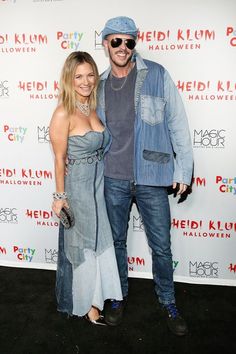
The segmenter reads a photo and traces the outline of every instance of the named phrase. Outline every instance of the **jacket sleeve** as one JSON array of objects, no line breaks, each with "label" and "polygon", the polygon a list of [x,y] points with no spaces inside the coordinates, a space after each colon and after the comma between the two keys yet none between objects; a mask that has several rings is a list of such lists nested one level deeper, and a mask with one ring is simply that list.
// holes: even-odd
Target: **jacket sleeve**
[{"label": "jacket sleeve", "polygon": [[182,183],[189,185],[191,184],[193,169],[193,154],[192,145],[188,122],[184,106],[180,95],[177,88],[169,74],[165,69],[164,76],[164,94],[166,102],[166,113],[165,111],[171,141],[175,157],[175,167],[174,171],[173,182]]}]

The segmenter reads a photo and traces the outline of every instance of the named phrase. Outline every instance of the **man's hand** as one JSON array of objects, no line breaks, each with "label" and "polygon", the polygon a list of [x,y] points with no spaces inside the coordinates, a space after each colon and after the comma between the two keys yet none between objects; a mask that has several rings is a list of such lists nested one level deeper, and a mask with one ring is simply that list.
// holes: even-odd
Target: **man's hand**
[{"label": "man's hand", "polygon": [[184,193],[187,189],[188,185],[187,185],[183,183],[178,183],[174,182],[173,184],[173,188],[176,192],[176,195],[180,195]]}]

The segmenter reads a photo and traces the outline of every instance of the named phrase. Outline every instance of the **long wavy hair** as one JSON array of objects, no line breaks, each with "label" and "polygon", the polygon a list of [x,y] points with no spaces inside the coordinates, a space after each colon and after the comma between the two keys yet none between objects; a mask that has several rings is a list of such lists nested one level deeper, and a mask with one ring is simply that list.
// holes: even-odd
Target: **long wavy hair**
[{"label": "long wavy hair", "polygon": [[76,70],[78,65],[85,63],[91,64],[95,77],[94,88],[91,93],[89,97],[89,101],[88,102],[91,110],[96,109],[97,103],[97,89],[99,81],[99,75],[97,66],[94,60],[90,54],[86,52],[81,51],[77,51],[71,53],[67,58],[62,69],[60,81],[60,89],[59,102],[62,103],[69,115],[75,113],[76,107],[76,93],[74,87],[74,79]]}]

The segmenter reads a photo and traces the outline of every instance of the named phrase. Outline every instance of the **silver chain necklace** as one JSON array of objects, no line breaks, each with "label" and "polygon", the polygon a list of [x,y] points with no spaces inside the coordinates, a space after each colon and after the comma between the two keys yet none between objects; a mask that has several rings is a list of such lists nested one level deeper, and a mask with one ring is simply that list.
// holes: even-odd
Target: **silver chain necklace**
[{"label": "silver chain necklace", "polygon": [[114,77],[112,73],[111,71],[111,73],[110,84],[112,89],[115,91],[119,91],[120,90],[125,86],[129,73],[128,73],[123,82],[121,86],[119,87],[114,87],[112,83],[112,80]]},{"label": "silver chain necklace", "polygon": [[81,103],[80,101],[76,101],[76,106],[84,115],[89,116],[90,114],[90,107],[88,103]]}]

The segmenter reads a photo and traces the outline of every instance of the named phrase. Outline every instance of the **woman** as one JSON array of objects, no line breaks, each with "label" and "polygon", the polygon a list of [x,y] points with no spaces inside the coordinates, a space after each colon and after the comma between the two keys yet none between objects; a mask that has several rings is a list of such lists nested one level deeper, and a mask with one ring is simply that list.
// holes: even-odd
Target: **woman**
[{"label": "woman", "polygon": [[[64,229],[60,224],[58,261],[56,291],[59,311],[65,312],[69,315],[83,316],[93,324],[105,324],[104,319],[101,313],[105,299],[115,298],[122,300],[122,296],[110,225],[108,220],[104,196],[103,159],[104,150],[110,139],[108,132],[104,127],[95,112],[96,104],[96,94],[99,77],[97,67],[93,59],[88,53],[79,51],[70,54],[66,60],[62,71],[60,85],[60,102],[52,117],[50,125],[50,138],[55,157],[55,170],[56,190],[52,207],[53,211],[59,218],[62,207],[70,207],[74,214],[75,225],[68,229]],[[65,178],[65,163],[68,157],[68,170]]]}]

